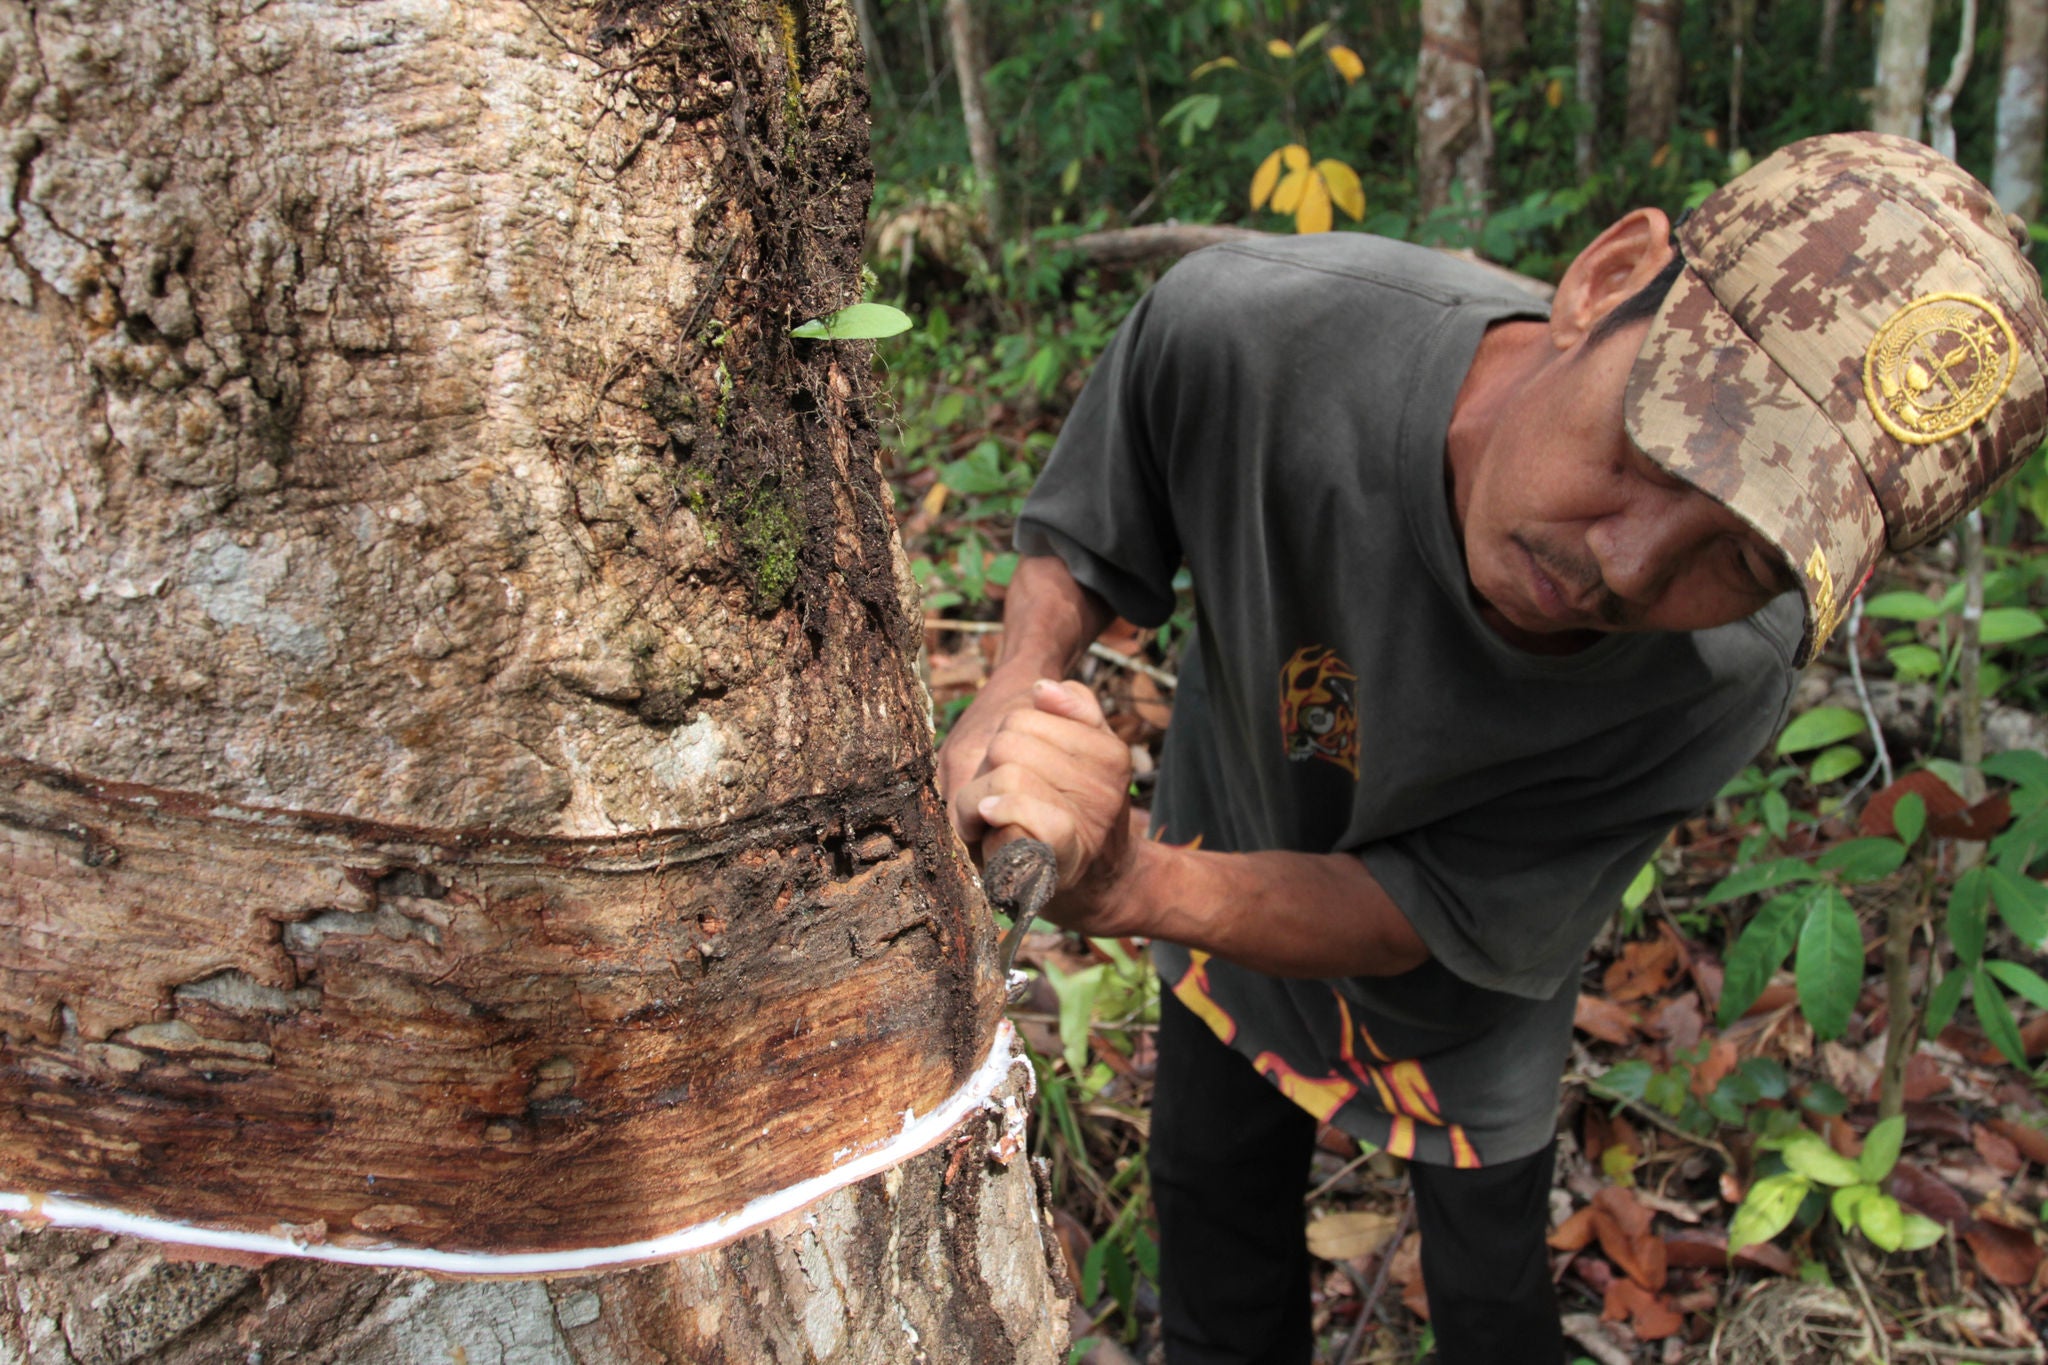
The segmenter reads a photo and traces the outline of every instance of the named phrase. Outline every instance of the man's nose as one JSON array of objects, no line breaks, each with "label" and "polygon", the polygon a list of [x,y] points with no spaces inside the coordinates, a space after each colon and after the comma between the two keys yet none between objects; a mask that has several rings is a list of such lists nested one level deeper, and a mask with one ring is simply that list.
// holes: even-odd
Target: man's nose
[{"label": "man's nose", "polygon": [[1636,499],[1625,511],[1595,523],[1588,534],[1588,545],[1598,561],[1603,579],[1613,595],[1636,606],[1654,603],[1720,529],[1713,501],[1693,490],[1673,490],[1666,496]]}]

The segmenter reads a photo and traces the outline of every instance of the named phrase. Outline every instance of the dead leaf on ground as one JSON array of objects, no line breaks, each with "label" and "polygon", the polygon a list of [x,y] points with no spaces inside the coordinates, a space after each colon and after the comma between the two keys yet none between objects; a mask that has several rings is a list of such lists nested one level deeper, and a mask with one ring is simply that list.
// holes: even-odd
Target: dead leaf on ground
[{"label": "dead leaf on ground", "polygon": [[1390,1241],[1400,1221],[1396,1213],[1371,1210],[1330,1213],[1307,1223],[1307,1244],[1311,1254],[1325,1261],[1351,1261],[1376,1253]]},{"label": "dead leaf on ground", "polygon": [[[1671,1268],[1726,1269],[1730,1263],[1727,1248],[1727,1231],[1725,1227],[1696,1227],[1676,1229],[1664,1235],[1667,1266]],[[1785,1276],[1795,1276],[1798,1268],[1789,1253],[1775,1244],[1766,1242],[1742,1249],[1734,1258],[1734,1263],[1752,1266]]]},{"label": "dead leaf on ground", "polygon": [[1163,733],[1170,725],[1172,708],[1159,684],[1147,674],[1133,674],[1130,687],[1130,699],[1133,710],[1147,725]]},{"label": "dead leaf on ground", "polygon": [[1888,1183],[1888,1191],[1907,1207],[1951,1228],[1967,1223],[1971,1217],[1970,1205],[1953,1187],[1915,1162],[1902,1158],[1896,1163]]},{"label": "dead leaf on ground", "polygon": [[1547,1235],[1545,1243],[1554,1249],[1575,1252],[1582,1250],[1594,1240],[1593,1210],[1591,1205],[1584,1205],[1575,1211]]},{"label": "dead leaf on ground", "polygon": [[1429,1310],[1421,1274],[1419,1232],[1410,1232],[1400,1243],[1389,1264],[1389,1278],[1402,1289],[1402,1303],[1421,1320],[1428,1321]]},{"label": "dead leaf on ground", "polygon": [[1580,994],[1575,1007],[1574,1026],[1580,1031],[1602,1041],[1619,1045],[1628,1043],[1634,1038],[1635,1014],[1609,999]]},{"label": "dead leaf on ground", "polygon": [[1652,941],[1634,941],[1624,944],[1620,955],[1607,969],[1603,977],[1603,989],[1606,997],[1620,1004],[1662,993],[1675,981],[1681,966],[1681,954],[1674,939],[1662,936]]},{"label": "dead leaf on ground", "polygon": [[2031,1285],[2042,1264],[2043,1252],[2032,1234],[1992,1221],[1980,1221],[1962,1230],[1962,1238],[1969,1246],[1984,1273],[1999,1284],[2017,1288]]},{"label": "dead leaf on ground", "polygon": [[1662,1290],[1667,1277],[1663,1240],[1650,1231],[1653,1214],[1626,1190],[1610,1186],[1598,1191],[1590,1207],[1594,1208],[1593,1227],[1603,1253],[1623,1273],[1647,1290]]},{"label": "dead leaf on ground", "polygon": [[1955,816],[1966,810],[1967,804],[1963,797],[1932,771],[1922,769],[1904,775],[1868,799],[1859,817],[1857,831],[1867,837],[1896,837],[1897,831],[1892,818],[1894,809],[1904,794],[1913,793],[1921,797],[1930,827],[1938,818]]},{"label": "dead leaf on ground", "polygon": [[1602,1319],[1617,1322],[1626,1319],[1639,1340],[1657,1340],[1674,1335],[1683,1328],[1683,1318],[1671,1306],[1667,1297],[1661,1293],[1648,1290],[1625,1278],[1610,1285],[1604,1298]]},{"label": "dead leaf on ground", "polygon": [[2018,1174],[2024,1167],[2025,1161],[2014,1142],[1986,1125],[1975,1125],[1971,1135],[1971,1144],[1985,1162],[2002,1175],[2009,1177]]},{"label": "dead leaf on ground", "polygon": [[1916,1050],[1907,1059],[1903,1081],[1905,1099],[1909,1101],[1927,1100],[1948,1090],[1951,1085],[1951,1078],[1938,1060],[1925,1050]]},{"label": "dead leaf on ground", "polygon": [[2006,1117],[1994,1117],[1986,1120],[1986,1126],[2010,1141],[2021,1154],[2034,1163],[2048,1166],[2048,1131]]}]

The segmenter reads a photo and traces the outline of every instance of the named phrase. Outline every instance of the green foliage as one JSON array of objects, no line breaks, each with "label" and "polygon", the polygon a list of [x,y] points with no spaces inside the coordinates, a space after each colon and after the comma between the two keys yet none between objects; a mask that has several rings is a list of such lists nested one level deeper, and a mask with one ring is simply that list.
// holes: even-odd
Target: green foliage
[{"label": "green foliage", "polygon": [[1787,1228],[1816,1188],[1829,1190],[1828,1208],[1844,1231],[1855,1230],[1882,1251],[1917,1250],[1933,1244],[1944,1234],[1941,1225],[1919,1214],[1906,1212],[1883,1187],[1901,1151],[1905,1118],[1896,1115],[1878,1122],[1867,1136],[1857,1161],[1842,1156],[1814,1131],[1801,1126],[1781,1136],[1763,1138],[1759,1146],[1776,1151],[1784,1169],[1753,1182],[1730,1225],[1728,1244],[1731,1255],[1746,1247],[1771,1240]]},{"label": "green foliage", "polygon": [[853,340],[886,338],[910,330],[914,323],[907,313],[888,305],[864,302],[851,305],[825,317],[804,323],[792,329],[791,336],[803,339]]}]

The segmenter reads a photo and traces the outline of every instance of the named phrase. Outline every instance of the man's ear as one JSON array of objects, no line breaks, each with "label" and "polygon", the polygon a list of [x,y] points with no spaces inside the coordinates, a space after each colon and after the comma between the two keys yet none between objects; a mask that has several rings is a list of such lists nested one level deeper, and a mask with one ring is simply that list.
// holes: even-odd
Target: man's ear
[{"label": "man's ear", "polygon": [[1602,317],[1653,279],[1672,256],[1669,218],[1657,208],[1637,208],[1613,223],[1578,254],[1561,279],[1552,300],[1551,338],[1558,351],[1577,345]]}]

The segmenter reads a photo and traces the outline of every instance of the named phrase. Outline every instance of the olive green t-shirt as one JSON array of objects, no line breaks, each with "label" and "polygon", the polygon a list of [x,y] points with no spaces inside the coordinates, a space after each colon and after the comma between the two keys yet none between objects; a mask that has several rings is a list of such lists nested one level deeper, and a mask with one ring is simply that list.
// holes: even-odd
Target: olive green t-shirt
[{"label": "olive green t-shirt", "polygon": [[1613,635],[1570,657],[1535,656],[1505,644],[1476,614],[1448,501],[1444,443],[1455,397],[1488,324],[1543,314],[1542,306],[1481,269],[1425,249],[1349,233],[1212,247],[1181,262],[1135,307],[1087,385],[1020,517],[1015,542],[1024,553],[1060,555],[1078,580],[1140,625],[1164,621],[1183,561],[1193,574],[1198,626],[1184,654],[1153,812],[1153,836],[1215,850],[1347,851],[1358,856],[1428,944],[1433,960],[1403,975],[1320,980],[1276,979],[1161,941],[1152,950],[1164,983],[1298,1104],[1366,1141],[1429,1163],[1470,1166],[1518,1158],[1550,1140],[1583,953],[1627,885],[1675,823],[1698,809],[1769,740],[1789,700],[1800,623],[1793,595],[1732,626],[1691,634]]}]

